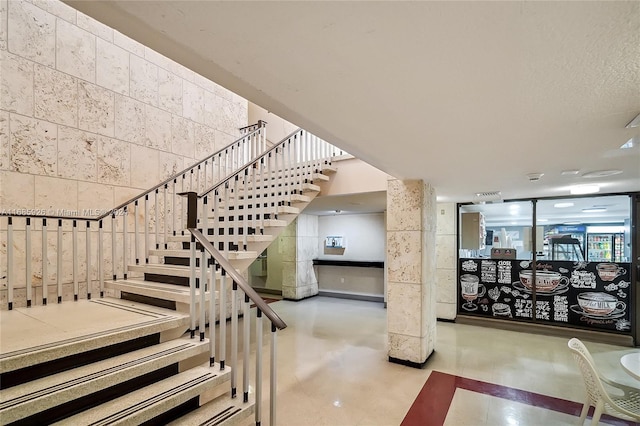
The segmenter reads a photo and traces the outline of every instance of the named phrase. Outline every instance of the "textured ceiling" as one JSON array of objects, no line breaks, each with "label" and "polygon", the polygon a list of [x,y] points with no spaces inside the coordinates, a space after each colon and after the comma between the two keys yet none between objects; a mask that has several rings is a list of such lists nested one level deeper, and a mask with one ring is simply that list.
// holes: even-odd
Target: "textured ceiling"
[{"label": "textured ceiling", "polygon": [[[66,1],[74,7],[111,26],[295,124],[313,132],[384,171],[399,178],[420,178],[434,185],[441,201],[472,201],[474,192],[502,190],[503,198],[568,195],[568,186],[577,183],[599,183],[603,192],[640,191],[640,149],[623,150],[617,149],[639,131],[624,126],[640,112],[640,2],[394,2],[263,2],[163,1]],[[582,179],[580,173],[604,169],[623,169],[624,173],[600,179]],[[534,172],[545,173],[541,180],[531,184],[525,175]],[[559,174],[564,169],[579,169],[579,176],[566,177]]]}]

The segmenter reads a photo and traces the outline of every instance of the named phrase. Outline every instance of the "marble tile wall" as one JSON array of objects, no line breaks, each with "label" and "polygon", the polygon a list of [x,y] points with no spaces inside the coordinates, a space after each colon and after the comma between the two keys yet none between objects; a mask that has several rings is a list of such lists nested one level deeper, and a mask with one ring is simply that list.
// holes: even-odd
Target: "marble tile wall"
[{"label": "marble tile wall", "polygon": [[456,252],[457,240],[457,211],[455,203],[438,203],[436,208],[437,220],[436,248],[437,258],[436,270],[437,290],[437,318],[452,320],[456,318],[457,295],[457,256]]},{"label": "marble tile wall", "polygon": [[287,228],[279,238],[283,261],[282,278],[282,289],[284,298],[298,300],[318,294],[318,280],[313,265],[313,259],[318,258],[318,216],[301,214]]},{"label": "marble tile wall", "polygon": [[[248,125],[248,102],[224,88],[57,0],[0,0],[0,209],[62,209],[70,211],[109,209],[122,199],[143,191],[237,139],[239,128]],[[6,274],[0,273],[0,288],[7,289]],[[1,234],[0,246],[6,251],[6,234]],[[0,221],[0,233],[8,224],[3,217]]]},{"label": "marble tile wall", "polygon": [[389,357],[418,364],[422,364],[434,350],[436,317],[436,214],[435,191],[431,186],[420,180],[389,180],[387,195],[387,321],[389,344]]}]

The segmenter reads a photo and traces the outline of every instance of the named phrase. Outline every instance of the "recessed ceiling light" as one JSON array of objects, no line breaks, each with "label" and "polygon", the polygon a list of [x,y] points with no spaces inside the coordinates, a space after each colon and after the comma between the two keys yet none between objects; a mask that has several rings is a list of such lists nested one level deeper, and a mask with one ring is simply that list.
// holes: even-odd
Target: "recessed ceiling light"
[{"label": "recessed ceiling light", "polygon": [[612,169],[608,170],[601,170],[588,172],[583,174],[582,177],[585,178],[598,178],[611,176],[616,175],[623,173],[623,171],[618,169]]},{"label": "recessed ceiling light", "polygon": [[592,208],[586,208],[582,209],[582,212],[585,213],[591,213],[604,212],[608,209],[601,207],[594,207]]},{"label": "recessed ceiling light", "polygon": [[554,206],[556,208],[566,208],[574,206],[574,203],[570,202],[562,202],[558,203],[555,203]]},{"label": "recessed ceiling light", "polygon": [[600,187],[597,185],[577,185],[570,188],[570,193],[573,195],[580,195],[587,194],[596,193],[600,191]]},{"label": "recessed ceiling light", "polygon": [[640,127],[640,114],[639,114],[629,122],[625,127],[625,128],[629,128]]},{"label": "recessed ceiling light", "polygon": [[543,219],[537,219],[537,222],[548,222],[548,219],[547,219],[541,218]]},{"label": "recessed ceiling light", "polygon": [[563,225],[579,225],[583,222],[577,221],[573,221],[569,222],[564,222]]},{"label": "recessed ceiling light", "polygon": [[631,138],[627,141],[627,142],[620,146],[620,149],[630,149],[640,145],[640,137],[635,137],[635,136]]},{"label": "recessed ceiling light", "polygon": [[561,172],[562,177],[563,176],[571,176],[579,174],[579,170],[565,170]]}]

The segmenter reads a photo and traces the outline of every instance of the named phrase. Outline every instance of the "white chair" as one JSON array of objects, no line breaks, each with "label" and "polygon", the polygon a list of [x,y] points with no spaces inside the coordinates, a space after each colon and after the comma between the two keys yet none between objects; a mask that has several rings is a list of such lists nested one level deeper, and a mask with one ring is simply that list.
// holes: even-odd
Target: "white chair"
[{"label": "white chair", "polygon": [[[573,338],[568,343],[569,348],[572,352],[575,360],[581,372],[587,391],[587,400],[584,404],[580,418],[580,424],[584,424],[590,405],[595,407],[591,425],[597,425],[603,413],[626,420],[635,421],[640,421],[640,390],[614,383],[600,377],[595,368],[595,364],[588,350],[579,339]],[[622,395],[618,396],[607,391],[603,385],[603,381],[621,391]]]}]

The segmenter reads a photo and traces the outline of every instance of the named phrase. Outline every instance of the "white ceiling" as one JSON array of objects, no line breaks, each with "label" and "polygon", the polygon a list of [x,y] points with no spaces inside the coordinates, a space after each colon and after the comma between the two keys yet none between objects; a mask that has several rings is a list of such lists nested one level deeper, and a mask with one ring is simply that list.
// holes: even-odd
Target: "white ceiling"
[{"label": "white ceiling", "polygon": [[[316,134],[386,172],[400,178],[420,178],[434,185],[441,201],[471,201],[477,191],[501,191],[504,199],[567,195],[569,185],[588,181],[579,176],[564,177],[561,170],[578,169],[581,173],[606,169],[622,169],[622,175],[587,180],[602,185],[602,192],[640,191],[640,147],[625,151],[617,149],[639,131],[624,126],[640,112],[640,1],[566,2],[513,1],[505,2],[397,2],[319,2],[165,1],[66,1],[71,5],[220,84],[272,112]],[[534,172],[545,173],[541,180],[531,184],[525,175]]]}]

